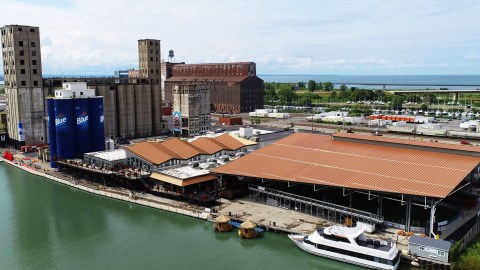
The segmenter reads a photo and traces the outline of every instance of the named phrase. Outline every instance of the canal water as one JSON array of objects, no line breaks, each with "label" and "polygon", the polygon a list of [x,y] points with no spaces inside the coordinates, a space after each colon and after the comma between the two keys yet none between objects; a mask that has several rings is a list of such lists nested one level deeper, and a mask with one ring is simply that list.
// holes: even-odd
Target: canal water
[{"label": "canal water", "polygon": [[[223,269],[362,269],[357,267],[307,254],[297,248],[283,235],[267,232],[264,238],[252,240],[239,239],[235,232],[222,234],[213,232],[212,223],[200,220],[89,194],[27,173],[8,164],[0,163],[0,269],[190,269]],[[407,265],[401,269],[410,269]]]}]

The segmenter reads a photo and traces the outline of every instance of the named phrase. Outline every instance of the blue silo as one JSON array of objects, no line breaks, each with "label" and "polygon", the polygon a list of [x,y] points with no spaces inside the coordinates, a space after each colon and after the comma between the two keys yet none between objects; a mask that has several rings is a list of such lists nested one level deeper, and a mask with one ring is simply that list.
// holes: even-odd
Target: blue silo
[{"label": "blue silo", "polygon": [[90,133],[89,126],[89,99],[85,98],[78,98],[74,100],[75,116],[75,127],[76,141],[75,139],[76,147],[76,158],[83,158],[83,154],[91,151]]},{"label": "blue silo", "polygon": [[75,158],[76,154],[76,140],[75,136],[76,128],[76,119],[74,111],[74,99],[54,99],[55,113],[56,138],[57,148],[57,156],[58,160]]},{"label": "blue silo", "polygon": [[48,125],[48,141],[50,149],[50,165],[53,169],[58,167],[55,161],[57,158],[57,150],[56,137],[55,118],[55,114],[54,99],[52,98],[47,98],[46,101],[47,105]]},{"label": "blue silo", "polygon": [[99,97],[93,97],[89,98],[90,128],[90,133],[91,151],[105,151],[105,142],[104,119],[103,97]]}]

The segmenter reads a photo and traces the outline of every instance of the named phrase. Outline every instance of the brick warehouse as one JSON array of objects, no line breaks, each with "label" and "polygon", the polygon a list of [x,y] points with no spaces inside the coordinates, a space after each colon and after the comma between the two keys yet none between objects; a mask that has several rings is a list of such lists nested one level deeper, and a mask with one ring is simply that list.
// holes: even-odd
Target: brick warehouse
[{"label": "brick warehouse", "polygon": [[220,63],[198,64],[178,64],[172,67],[172,77],[165,81],[165,104],[172,104],[172,91],[176,85],[189,85],[202,83],[210,89],[211,111],[218,113],[233,113],[248,112],[263,107],[264,84],[263,80],[256,76],[256,64],[253,62],[237,62],[233,63]]}]

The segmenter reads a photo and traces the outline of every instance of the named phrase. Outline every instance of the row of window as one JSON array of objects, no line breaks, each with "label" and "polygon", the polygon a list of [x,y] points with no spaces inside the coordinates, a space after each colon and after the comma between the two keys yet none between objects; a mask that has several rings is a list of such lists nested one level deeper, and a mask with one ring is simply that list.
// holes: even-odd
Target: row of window
[{"label": "row of window", "polygon": [[305,238],[304,242],[317,248],[318,249],[329,251],[336,253],[345,255],[357,258],[380,263],[388,265],[394,265],[398,262],[399,258],[399,253],[393,260],[389,260],[360,253],[356,252],[333,247],[320,244],[311,242],[311,241],[306,238]]},{"label": "row of window", "polygon": [[[7,32],[4,28],[1,32],[2,35],[6,35]],[[22,32],[23,30],[23,28],[22,27],[18,27],[17,30],[18,32]],[[31,32],[35,32],[35,29],[34,28],[30,28],[29,31]],[[13,33],[13,28],[10,28],[10,33]]]},{"label": "row of window", "polygon": [[[32,41],[31,43],[30,41],[30,46],[32,47],[36,47],[36,42]],[[18,45],[22,47],[23,45],[24,47],[24,41],[18,41]]]},{"label": "row of window", "polygon": [[[16,87],[17,85],[15,81],[14,81],[11,86],[10,83],[7,79],[5,82],[5,86],[6,85],[13,87]],[[33,86],[38,86],[39,84],[37,80],[34,80],[33,82]],[[26,81],[21,81],[20,84],[20,86],[26,86]]]},{"label": "row of window", "polygon": [[[24,50],[19,50],[19,56],[23,56],[25,55]],[[10,52],[9,50],[7,54],[8,56],[12,56],[15,54],[13,54],[14,52],[10,50]],[[31,56],[35,57],[36,55],[36,51],[32,50],[34,51],[31,51]],[[5,53],[4,51],[4,57],[5,55],[6,51]],[[3,47],[3,44],[2,45]]]}]

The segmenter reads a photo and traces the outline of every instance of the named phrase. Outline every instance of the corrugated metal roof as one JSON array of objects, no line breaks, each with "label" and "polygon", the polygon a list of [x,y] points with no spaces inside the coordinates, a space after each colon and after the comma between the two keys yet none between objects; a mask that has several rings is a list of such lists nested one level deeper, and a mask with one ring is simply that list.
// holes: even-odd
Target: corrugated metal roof
[{"label": "corrugated metal roof", "polygon": [[234,136],[233,136],[226,133],[214,138],[222,144],[227,146],[229,149],[230,150],[235,150],[239,149],[244,146],[246,145],[243,143]]},{"label": "corrugated metal roof", "polygon": [[408,240],[409,245],[412,244],[426,246],[430,247],[434,247],[442,250],[449,251],[451,247],[451,242],[439,239],[435,239],[427,237],[423,237],[416,235],[412,235]]},{"label": "corrugated metal roof", "polygon": [[214,169],[213,172],[226,174],[246,176],[268,179],[290,181],[340,187],[433,197],[444,198],[461,183],[480,162],[480,158],[467,156],[378,145],[334,140],[329,136],[300,133],[296,133],[236,160]]},{"label": "corrugated metal roof", "polygon": [[214,138],[201,138],[191,143],[182,140],[178,138],[172,138],[162,143],[158,142],[149,142],[149,141],[138,143],[132,146],[127,147],[124,149],[154,164],[161,164],[172,159],[188,160],[197,155],[205,154],[206,155],[210,155],[222,150],[236,150],[244,146],[255,144],[255,142],[251,142],[246,140],[244,141],[228,134],[224,134]]},{"label": "corrugated metal roof", "polygon": [[210,138],[202,137],[191,142],[191,144],[201,149],[211,155],[228,148],[227,146],[222,144],[213,138]]},{"label": "corrugated metal roof", "polygon": [[382,142],[396,144],[411,145],[427,147],[433,148],[454,150],[480,153],[480,147],[478,146],[458,144],[454,144],[437,142],[416,140],[412,140],[397,138],[381,136],[375,136],[364,134],[348,133],[344,133],[338,132],[333,134],[333,137],[346,138],[362,140]]},{"label": "corrugated metal roof", "polygon": [[155,172],[153,173],[149,176],[153,179],[172,184],[178,186],[188,186],[194,184],[200,183],[213,180],[217,177],[211,174],[194,177],[187,179],[181,179],[171,176]]}]

